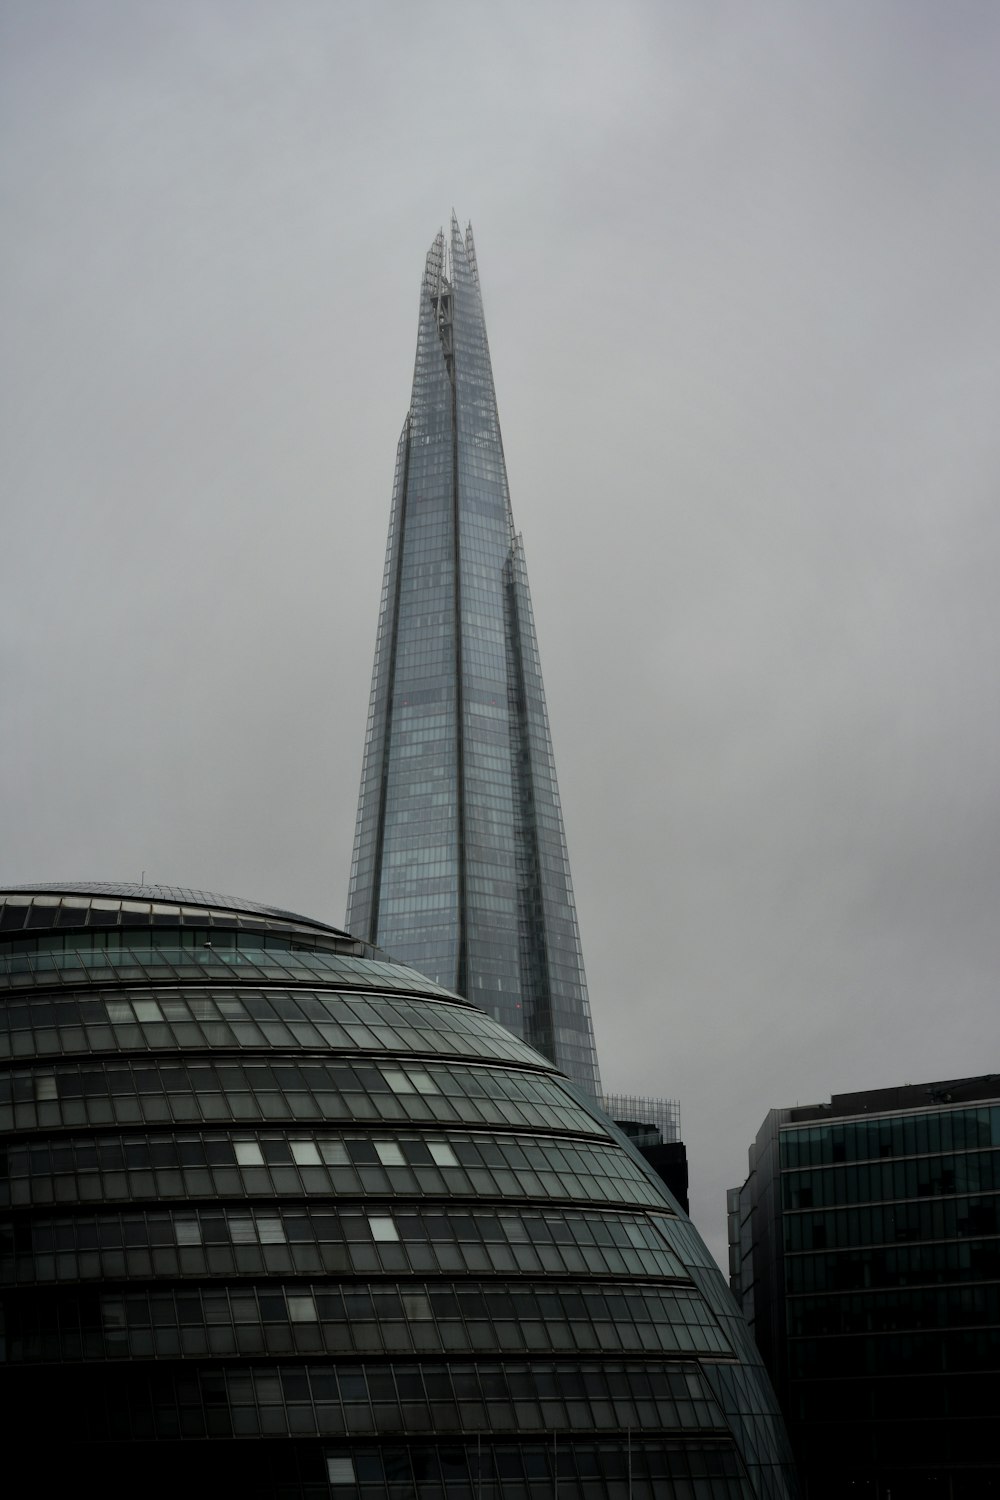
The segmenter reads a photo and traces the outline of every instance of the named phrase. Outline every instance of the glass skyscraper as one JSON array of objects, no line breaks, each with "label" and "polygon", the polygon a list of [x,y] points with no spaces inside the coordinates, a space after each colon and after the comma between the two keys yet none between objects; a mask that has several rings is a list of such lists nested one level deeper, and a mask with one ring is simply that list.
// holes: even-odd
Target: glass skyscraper
[{"label": "glass skyscraper", "polygon": [[452,217],[450,245],[439,232],[428,254],[421,287],[417,349],[411,402],[399,442],[346,923],[350,931],[476,1003],[555,1062],[592,1096],[599,1096],[600,1083],[522,543],[514,530],[473,238]]}]

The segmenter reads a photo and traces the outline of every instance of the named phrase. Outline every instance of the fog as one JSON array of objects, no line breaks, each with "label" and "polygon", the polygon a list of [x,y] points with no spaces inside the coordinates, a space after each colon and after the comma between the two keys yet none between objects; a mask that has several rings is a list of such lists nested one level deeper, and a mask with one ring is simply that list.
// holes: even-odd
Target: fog
[{"label": "fog", "polygon": [[0,4],[3,514],[0,611],[5,713],[0,748],[0,881],[147,879],[231,892],[343,922],[396,438],[408,403],[423,253],[452,208],[474,223],[516,525],[525,543],[605,1087],[679,1098],[692,1173],[692,1218],[724,1261],[724,1190],[745,1176],[746,1149],[768,1109],[850,1090],[996,1070],[1000,950],[1000,713],[996,661],[1000,611],[1000,281],[1000,11],[987,3],[552,3],[479,6],[195,0],[78,5]]}]

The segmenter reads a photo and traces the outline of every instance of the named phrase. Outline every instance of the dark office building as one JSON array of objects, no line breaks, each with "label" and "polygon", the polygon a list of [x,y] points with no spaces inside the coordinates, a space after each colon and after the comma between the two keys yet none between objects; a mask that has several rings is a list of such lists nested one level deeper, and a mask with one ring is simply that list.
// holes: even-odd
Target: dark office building
[{"label": "dark office building", "polygon": [[648,1098],[616,1094],[604,1095],[603,1108],[655,1171],[684,1212],[689,1212],[689,1184],[686,1148],[680,1136],[680,1106],[677,1100]]},{"label": "dark office building", "polygon": [[731,1283],[779,1393],[808,1500],[933,1500],[976,1500],[1000,1492],[1000,1078],[990,1076],[832,1096],[830,1104],[771,1110],[750,1150],[750,1173],[743,1187],[729,1193]]},{"label": "dark office building", "polygon": [[346,922],[348,929],[468,998],[545,1054],[596,1099],[600,1082],[522,541],[514,529],[472,231],[462,234],[453,217],[449,242],[439,233],[428,253],[420,293],[417,347],[411,401],[399,441]]},{"label": "dark office building", "polygon": [[340,931],[284,911],[181,888],[95,885],[30,887],[0,893],[0,1279],[6,1339],[1,1375],[7,1480],[38,1494],[267,1497],[271,1500],[628,1500],[782,1500],[791,1493],[780,1417],[757,1353],[722,1278],[688,1221],[669,1204],[656,1178],[579,1088],[486,1013]]}]

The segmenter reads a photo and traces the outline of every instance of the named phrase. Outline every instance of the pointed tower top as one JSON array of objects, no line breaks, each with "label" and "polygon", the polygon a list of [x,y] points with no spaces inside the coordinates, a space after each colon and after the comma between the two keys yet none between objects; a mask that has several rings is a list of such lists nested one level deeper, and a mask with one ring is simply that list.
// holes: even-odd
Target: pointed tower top
[{"label": "pointed tower top", "polygon": [[467,224],[465,238],[465,244],[467,259],[477,284],[479,283],[479,275],[471,220]]},{"label": "pointed tower top", "polygon": [[443,228],[438,232],[427,253],[425,264],[424,281],[425,286],[430,288],[436,295],[439,291],[442,279],[446,279],[449,273],[447,248]]}]

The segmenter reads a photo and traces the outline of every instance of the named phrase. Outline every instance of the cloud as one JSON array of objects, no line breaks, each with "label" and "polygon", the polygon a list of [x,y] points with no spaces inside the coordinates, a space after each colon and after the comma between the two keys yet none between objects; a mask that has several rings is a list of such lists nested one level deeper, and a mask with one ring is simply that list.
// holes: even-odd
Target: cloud
[{"label": "cloud", "polygon": [[996,1049],[998,742],[994,649],[998,631],[998,187],[997,18],[988,7],[903,5],[625,6],[260,5],[9,7],[3,16],[3,429],[6,504],[0,570],[0,640],[8,713],[3,742],[2,879],[151,877],[260,897],[340,920],[346,886],[395,442],[407,400],[424,248],[452,206],[475,222],[516,520],[524,530],[603,1069],[608,1086],[682,1098],[696,1219],[721,1254],[724,1199],[767,1108],[849,1089],[976,1071]]}]

